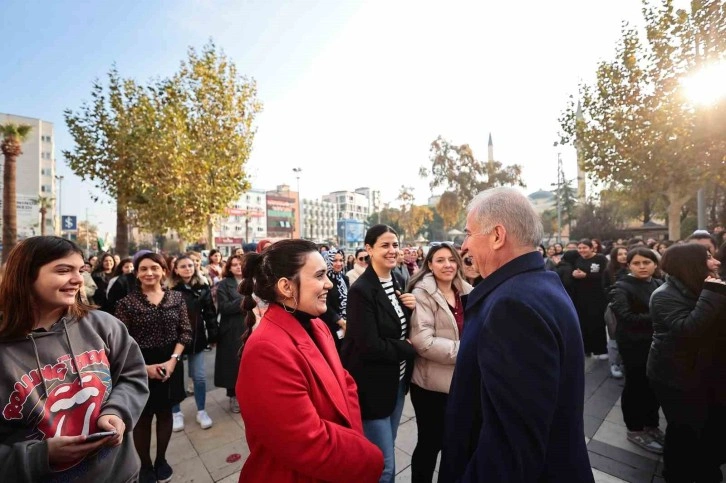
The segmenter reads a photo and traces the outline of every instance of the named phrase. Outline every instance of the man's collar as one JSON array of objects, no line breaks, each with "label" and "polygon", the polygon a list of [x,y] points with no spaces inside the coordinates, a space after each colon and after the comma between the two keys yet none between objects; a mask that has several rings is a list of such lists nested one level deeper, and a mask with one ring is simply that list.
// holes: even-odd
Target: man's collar
[{"label": "man's collar", "polygon": [[521,273],[538,270],[544,270],[544,260],[541,254],[536,250],[519,256],[509,261],[480,282],[469,295],[467,303],[467,307],[472,306],[485,297],[497,287],[510,278]]}]

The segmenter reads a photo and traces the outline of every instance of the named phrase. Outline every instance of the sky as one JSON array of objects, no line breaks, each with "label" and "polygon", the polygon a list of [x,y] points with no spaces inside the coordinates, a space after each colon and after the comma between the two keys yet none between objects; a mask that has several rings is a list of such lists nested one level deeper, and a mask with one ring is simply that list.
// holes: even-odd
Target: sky
[{"label": "sky", "polygon": [[515,2],[484,0],[461,1],[337,0],[169,0],[112,2],[52,0],[3,0],[0,30],[6,43],[0,68],[0,112],[40,118],[55,124],[57,174],[64,176],[62,192],[63,215],[88,216],[102,234],[115,232],[115,207],[113,202],[69,171],[61,152],[74,147],[63,120],[64,109],[77,109],[89,98],[93,80],[104,77],[114,63],[122,76],[142,81],[173,74],[190,46],[200,48],[211,38],[236,64],[240,72],[256,80],[264,110],[256,120],[257,132],[248,166],[253,188],[272,189],[283,182],[296,187],[295,167],[302,168],[299,181],[302,198],[317,198],[329,192],[367,186],[381,191],[384,203],[395,200],[402,185],[413,187],[417,203],[424,203],[431,194],[427,181],[418,176],[420,166],[429,166],[429,144],[440,135],[456,144],[469,143],[478,159],[486,159],[488,135],[492,134],[496,161],[521,165],[527,192],[551,188],[557,179],[557,153],[562,152],[566,178],[576,178],[575,151],[568,146],[553,147],[559,127],[557,119],[581,80],[591,81],[598,61],[612,58],[623,22],[642,23],[639,0],[522,0]]}]

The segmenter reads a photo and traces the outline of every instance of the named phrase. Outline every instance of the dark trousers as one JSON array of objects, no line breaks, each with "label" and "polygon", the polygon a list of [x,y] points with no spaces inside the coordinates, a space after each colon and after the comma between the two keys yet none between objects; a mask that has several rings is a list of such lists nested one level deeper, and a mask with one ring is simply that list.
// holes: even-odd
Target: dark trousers
[{"label": "dark trousers", "polygon": [[443,440],[445,412],[448,394],[424,389],[411,383],[411,400],[415,411],[418,433],[418,441],[411,459],[412,483],[431,483],[432,481],[438,455],[442,448]]},{"label": "dark trousers", "polygon": [[646,368],[651,342],[650,340],[632,340],[627,337],[618,337],[618,347],[625,370],[625,382],[621,400],[621,407],[625,423],[629,431],[641,431],[646,427],[659,427],[659,402],[646,374]]},{"label": "dark trousers", "polygon": [[653,381],[653,386],[664,411],[667,420],[666,439],[664,451],[664,477],[667,483],[714,483],[723,481],[720,466],[724,459],[724,447],[723,436],[726,426],[723,406],[718,408],[710,406],[706,392],[698,390],[683,391]]}]

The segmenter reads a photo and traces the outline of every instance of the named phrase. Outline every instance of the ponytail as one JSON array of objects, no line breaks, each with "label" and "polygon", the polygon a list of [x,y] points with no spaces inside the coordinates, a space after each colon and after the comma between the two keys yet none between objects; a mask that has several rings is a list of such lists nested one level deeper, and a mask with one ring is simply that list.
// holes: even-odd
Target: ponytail
[{"label": "ponytail", "polygon": [[251,334],[257,320],[253,309],[258,305],[253,295],[254,291],[255,280],[262,261],[262,256],[254,252],[250,252],[244,255],[244,260],[242,274],[242,280],[238,288],[238,292],[243,296],[242,305],[242,311],[246,312],[245,319],[245,330],[241,337],[241,342],[240,355],[248,338]]}]

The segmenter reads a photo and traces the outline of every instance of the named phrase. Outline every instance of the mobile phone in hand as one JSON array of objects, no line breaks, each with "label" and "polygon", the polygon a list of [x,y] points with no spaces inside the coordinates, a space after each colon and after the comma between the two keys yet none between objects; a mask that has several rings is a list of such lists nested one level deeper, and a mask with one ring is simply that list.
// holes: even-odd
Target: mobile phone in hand
[{"label": "mobile phone in hand", "polygon": [[93,433],[86,436],[86,438],[85,442],[91,442],[106,438],[109,437],[114,436],[118,433],[114,430],[111,431],[94,433]]},{"label": "mobile phone in hand", "polygon": [[157,369],[158,373],[163,377],[166,377],[167,373],[166,369],[163,367],[159,366]]}]

